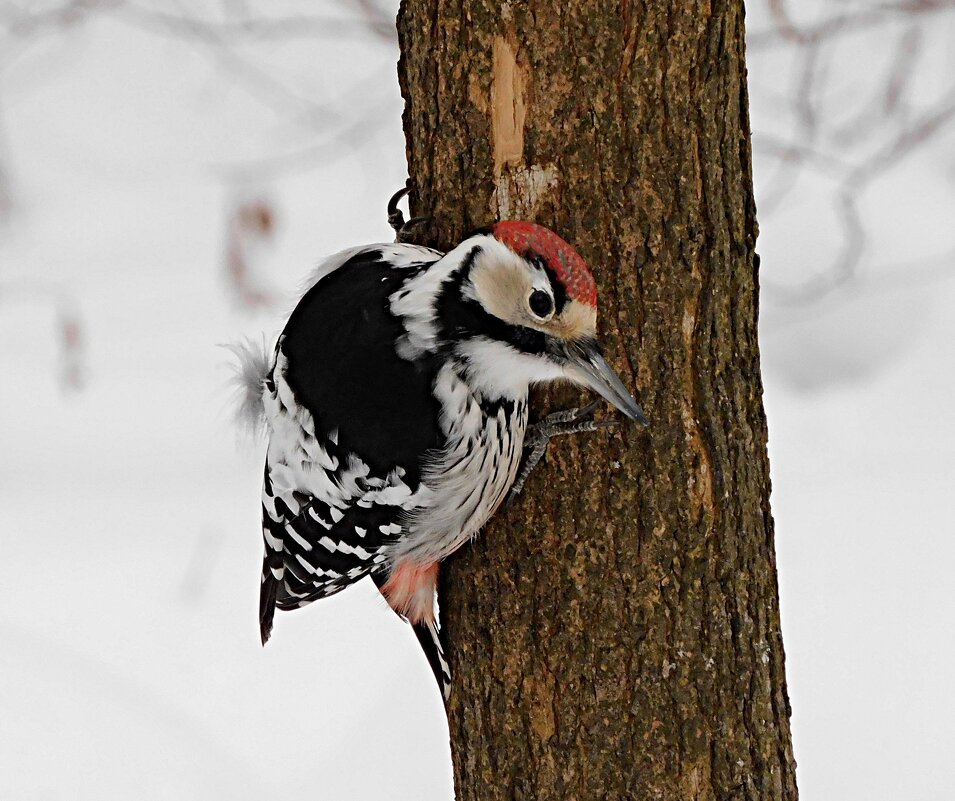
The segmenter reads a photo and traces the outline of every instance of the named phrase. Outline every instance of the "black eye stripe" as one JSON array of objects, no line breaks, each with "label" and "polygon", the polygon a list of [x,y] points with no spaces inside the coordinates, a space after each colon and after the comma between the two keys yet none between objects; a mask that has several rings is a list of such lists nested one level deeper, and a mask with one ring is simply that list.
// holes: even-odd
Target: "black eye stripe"
[{"label": "black eye stripe", "polygon": [[535,289],[531,294],[528,300],[528,304],[531,310],[537,317],[544,318],[548,316],[553,310],[553,301],[548,293],[539,289]]},{"label": "black eye stripe", "polygon": [[546,264],[544,268],[549,280],[553,294],[556,314],[560,314],[562,312],[567,300],[566,291],[564,286],[558,278],[555,272]]},{"label": "black eye stripe", "polygon": [[556,273],[542,255],[529,249],[523,254],[525,259],[539,269],[545,272],[549,280],[553,296],[554,308],[555,313],[558,314],[562,312],[567,300],[566,290],[563,284],[558,278]]}]

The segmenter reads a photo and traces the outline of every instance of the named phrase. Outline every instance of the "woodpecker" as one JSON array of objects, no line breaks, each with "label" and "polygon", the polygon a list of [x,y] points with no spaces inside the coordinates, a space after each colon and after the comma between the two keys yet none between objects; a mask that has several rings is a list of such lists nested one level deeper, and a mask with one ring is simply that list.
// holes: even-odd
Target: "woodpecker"
[{"label": "woodpecker", "polygon": [[[531,222],[505,221],[471,235],[447,253],[399,241],[348,249],[318,265],[269,356],[265,349],[241,352],[241,376],[249,419],[264,424],[268,439],[262,499],[262,520],[265,549],[260,588],[260,630],[263,646],[270,637],[275,609],[295,609],[338,592],[370,575],[392,608],[412,625],[446,700],[452,678],[444,658],[437,600],[439,563],[477,534],[518,479],[518,490],[552,435],[603,427],[588,417],[595,405],[550,416],[528,432],[528,392],[531,385],[564,379],[594,390],[640,426],[648,424],[639,406],[603,357],[596,338],[597,288],[590,270],[574,248],[549,229]],[[518,475],[526,445],[529,458]]]}]

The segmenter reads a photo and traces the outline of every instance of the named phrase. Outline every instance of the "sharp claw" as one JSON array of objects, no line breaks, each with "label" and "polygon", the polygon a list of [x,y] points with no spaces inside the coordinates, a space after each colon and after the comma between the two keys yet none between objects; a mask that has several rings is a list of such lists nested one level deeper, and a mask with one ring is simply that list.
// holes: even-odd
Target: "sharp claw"
[{"label": "sharp claw", "polygon": [[580,417],[594,412],[602,403],[601,399],[597,399],[588,404],[580,409]]},{"label": "sharp claw", "polygon": [[387,217],[389,225],[396,233],[396,242],[406,242],[409,238],[409,229],[426,222],[431,221],[432,217],[428,216],[416,216],[405,222],[404,214],[398,206],[399,201],[409,193],[411,186],[410,178],[408,183],[396,192],[390,199],[387,206]]},{"label": "sharp claw", "polygon": [[387,206],[387,211],[389,223],[397,232],[404,223],[403,214],[398,207],[399,200],[409,193],[410,188],[407,184],[392,195]]},{"label": "sharp claw", "polygon": [[402,187],[392,195],[388,202],[387,209],[389,215],[396,213],[399,210],[397,205],[400,200],[410,192],[409,187],[407,186]]},{"label": "sharp claw", "polygon": [[419,216],[411,219],[406,222],[402,222],[401,226],[396,231],[396,242],[402,243],[409,242],[414,242],[414,237],[411,232],[415,227],[432,219],[430,216]]},{"label": "sharp claw", "polygon": [[580,421],[593,414],[601,403],[601,400],[595,400],[589,404],[576,410],[576,415],[571,419],[574,421]]},{"label": "sharp claw", "polygon": [[416,223],[421,218],[414,218],[406,224],[404,214],[398,206],[398,204],[402,198],[409,194],[411,186],[410,178],[405,186],[401,188],[391,196],[388,202],[387,209],[387,217],[389,225],[396,233],[396,241],[400,241],[401,236],[403,232],[407,227]]},{"label": "sharp claw", "polygon": [[529,430],[529,436],[525,439],[524,448],[527,453],[525,460],[504,502],[504,510],[509,509],[520,494],[527,479],[538,463],[543,459],[550,441],[553,437],[565,434],[590,432],[619,426],[619,420],[613,418],[599,421],[586,419],[597,409],[601,402],[599,400],[582,407],[555,412],[544,417]]}]

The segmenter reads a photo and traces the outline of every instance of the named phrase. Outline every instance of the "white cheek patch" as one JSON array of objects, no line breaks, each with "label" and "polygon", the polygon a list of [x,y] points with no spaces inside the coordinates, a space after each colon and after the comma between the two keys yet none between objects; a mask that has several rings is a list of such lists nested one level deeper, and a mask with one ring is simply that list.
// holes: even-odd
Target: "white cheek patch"
[{"label": "white cheek patch", "polygon": [[505,246],[490,238],[471,271],[469,283],[464,287],[464,295],[477,301],[489,314],[512,325],[526,325],[528,319],[527,300],[534,288],[533,274],[528,270],[526,262]]},{"label": "white cheek patch", "polygon": [[527,327],[564,339],[576,339],[594,336],[596,328],[596,308],[569,297],[559,314],[555,312],[545,318],[537,317],[529,307],[529,298],[536,289],[545,292],[551,300],[551,306],[555,305],[550,279],[544,267],[529,263],[499,243],[491,242],[472,271],[470,283],[464,286],[464,295],[479,302],[488,313],[511,325]]},{"label": "white cheek patch", "polygon": [[506,343],[486,338],[478,338],[459,344],[457,351],[467,361],[469,383],[489,397],[522,397],[531,384],[559,379],[564,376],[562,368],[551,360],[537,355],[523,353]]},{"label": "white cheek patch", "polygon": [[546,292],[553,299],[552,289],[549,277],[543,269],[539,267],[535,267],[532,283],[532,289],[538,289]]},{"label": "white cheek patch", "polygon": [[574,299],[569,299],[560,315],[552,320],[548,329],[554,334],[565,340],[577,340],[587,338],[593,338],[596,334],[596,308]]}]

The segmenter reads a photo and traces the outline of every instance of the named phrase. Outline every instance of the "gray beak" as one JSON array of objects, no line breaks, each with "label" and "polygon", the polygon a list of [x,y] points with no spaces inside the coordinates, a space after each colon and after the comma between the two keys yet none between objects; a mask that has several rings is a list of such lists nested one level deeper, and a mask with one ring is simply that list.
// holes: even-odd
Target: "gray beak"
[{"label": "gray beak", "polygon": [[604,358],[597,343],[592,341],[566,344],[563,354],[565,370],[569,378],[592,389],[631,419],[646,428],[650,424],[640,407]]}]

